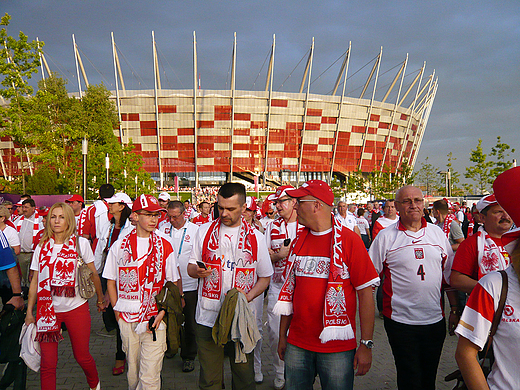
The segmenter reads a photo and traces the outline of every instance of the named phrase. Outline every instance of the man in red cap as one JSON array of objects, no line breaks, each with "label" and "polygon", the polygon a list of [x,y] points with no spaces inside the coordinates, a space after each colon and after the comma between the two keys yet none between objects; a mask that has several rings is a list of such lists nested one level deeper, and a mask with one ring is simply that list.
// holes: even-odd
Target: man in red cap
[{"label": "man in red cap", "polygon": [[[437,227],[426,222],[423,217],[424,201],[422,190],[413,186],[404,186],[396,192],[395,204],[400,217],[398,222],[380,231],[370,247],[369,254],[378,272],[384,274],[383,291],[383,313],[384,325],[393,354],[397,371],[397,384],[399,389],[435,389],[436,375],[446,333],[446,328],[442,303],[442,287],[449,279],[450,263],[453,257],[453,251],[444,233]],[[450,304],[457,305],[456,291],[447,291]],[[450,316],[450,324],[454,324],[458,317]]]},{"label": "man in red cap", "polygon": [[[297,221],[306,227],[292,243],[285,272],[285,279],[273,313],[281,315],[278,353],[280,358],[285,361],[286,390],[291,390],[311,388],[317,373],[321,382],[334,389],[352,389],[354,375],[365,375],[371,366],[372,357],[374,317],[375,312],[372,287],[380,281],[360,237],[345,226],[332,215],[334,196],[330,187],[322,180],[312,180],[305,183],[298,189],[286,190],[287,195],[296,199]],[[355,333],[356,299],[358,297],[361,334],[361,340],[358,350]]]},{"label": "man in red cap", "polygon": [[[136,227],[128,235],[119,238],[112,246],[107,257],[103,275],[107,280],[107,288],[118,324],[128,365],[127,379],[129,389],[160,389],[161,383],[160,375],[164,354],[166,350],[166,326],[163,321],[165,310],[158,311],[155,298],[168,280],[182,288],[178,282],[179,277],[174,250],[168,238],[156,233],[159,216],[163,210],[155,197],[148,195],[140,195],[133,204],[132,211],[135,215]],[[156,331],[156,342],[152,336],[152,329]],[[150,319],[154,322],[150,328]]]},{"label": "man in red cap", "polygon": [[83,236],[84,228],[85,223],[87,214],[87,209],[85,209],[85,205],[84,200],[82,196],[77,194],[74,194],[68,199],[64,201],[71,206],[74,212],[75,217],[76,221],[76,231],[79,236]]},{"label": "man in red cap", "polygon": [[482,276],[492,271],[504,270],[509,266],[510,262],[509,256],[502,244],[501,238],[503,234],[510,230],[512,223],[511,217],[508,214],[498,203],[494,194],[490,194],[480,199],[476,206],[483,219],[483,225],[478,230],[476,234],[470,236],[460,244],[454,258],[451,276],[451,286],[458,290],[469,294],[473,289]]},{"label": "man in red cap", "polygon": [[298,233],[304,230],[304,226],[297,223],[296,199],[287,195],[287,190],[294,190],[294,187],[287,185],[278,187],[277,191],[267,197],[268,201],[272,201],[279,216],[267,226],[265,234],[266,240],[274,270],[271,280],[268,295],[267,316],[268,314],[268,330],[271,356],[275,371],[274,388],[277,390],[283,389],[285,383],[284,374],[284,363],[279,357],[277,352],[280,326],[280,315],[273,314],[273,309],[278,299],[279,294],[284,281],[283,275],[287,262],[291,242],[294,241]]}]

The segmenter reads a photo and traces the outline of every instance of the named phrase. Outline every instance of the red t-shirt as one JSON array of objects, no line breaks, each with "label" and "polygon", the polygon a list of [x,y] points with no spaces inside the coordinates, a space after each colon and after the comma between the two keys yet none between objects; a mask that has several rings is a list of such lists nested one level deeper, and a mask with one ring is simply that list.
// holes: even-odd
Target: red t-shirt
[{"label": "red t-shirt", "polygon": [[205,223],[209,222],[209,215],[207,215],[205,219],[202,215],[203,214],[199,214],[199,215],[193,218],[192,223],[193,223],[198,226],[200,226]]},{"label": "red t-shirt", "polygon": [[[326,353],[341,352],[351,350],[357,347],[356,339],[344,340],[335,340],[322,343],[319,337],[324,327],[323,323],[324,319],[323,315],[328,279],[331,250],[332,230],[318,236],[310,231],[295,261],[296,280],[293,301],[293,308],[294,312],[288,335],[288,343],[310,351]],[[350,278],[344,280],[345,299],[348,317],[355,334],[355,326],[357,303],[356,290],[368,287],[379,279],[362,241],[357,234],[345,227],[342,231],[343,237],[343,243],[344,261],[347,266]]]},{"label": "red t-shirt", "polygon": [[[470,277],[475,280],[479,280],[478,248],[477,239],[478,235],[476,234],[467,237],[459,246],[455,254],[452,266],[452,269]],[[502,242],[501,238],[490,237],[501,250],[503,250]]]}]

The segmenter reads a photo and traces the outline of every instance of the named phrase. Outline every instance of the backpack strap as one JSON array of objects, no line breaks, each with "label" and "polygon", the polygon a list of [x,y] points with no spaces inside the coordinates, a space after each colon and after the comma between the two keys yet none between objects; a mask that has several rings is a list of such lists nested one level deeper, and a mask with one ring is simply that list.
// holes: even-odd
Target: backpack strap
[{"label": "backpack strap", "polygon": [[508,280],[507,273],[503,270],[498,271],[500,272],[502,279],[502,285],[500,297],[498,306],[493,318],[492,326],[490,330],[487,343],[485,356],[486,356],[492,343],[493,337],[496,332],[502,316],[505,305],[506,297],[507,299],[508,285]]}]

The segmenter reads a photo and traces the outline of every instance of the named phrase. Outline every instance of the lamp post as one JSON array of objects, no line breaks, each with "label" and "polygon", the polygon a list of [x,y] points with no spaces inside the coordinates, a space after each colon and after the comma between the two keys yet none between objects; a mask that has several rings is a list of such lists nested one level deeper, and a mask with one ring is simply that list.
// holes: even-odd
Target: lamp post
[{"label": "lamp post", "polygon": [[451,170],[450,168],[446,171],[439,171],[436,173],[445,175],[445,193],[446,197],[451,197]]},{"label": "lamp post", "polygon": [[82,141],[82,145],[83,165],[83,199],[87,201],[87,162],[88,142],[85,136]]},{"label": "lamp post", "polygon": [[106,175],[106,182],[108,185],[109,181],[109,175],[110,161],[108,153],[106,153],[105,161]]},{"label": "lamp post", "polygon": [[124,183],[125,193],[126,191],[127,172],[125,167],[123,174],[124,172],[124,177],[125,181],[124,179]]}]

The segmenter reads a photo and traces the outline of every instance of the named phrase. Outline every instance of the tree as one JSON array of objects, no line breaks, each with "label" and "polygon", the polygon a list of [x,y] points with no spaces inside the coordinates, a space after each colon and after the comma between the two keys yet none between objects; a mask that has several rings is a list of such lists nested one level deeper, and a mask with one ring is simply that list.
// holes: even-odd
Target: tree
[{"label": "tree", "polygon": [[465,177],[474,181],[480,194],[488,192],[492,176],[490,171],[494,163],[487,160],[487,155],[483,152],[482,145],[482,139],[479,138],[477,146],[474,150],[472,148],[470,155],[470,161],[475,165],[466,167]]},{"label": "tree", "polygon": [[512,161],[509,160],[509,152],[514,153],[516,149],[511,149],[509,145],[501,142],[501,137],[497,135],[497,142],[495,146],[491,148],[489,155],[495,158],[494,167],[490,171],[490,184],[492,184],[497,176],[506,170],[511,168],[513,165]]},{"label": "tree", "polygon": [[420,162],[420,169],[416,173],[414,183],[425,188],[426,190],[426,194],[430,195],[439,191],[442,186],[440,182],[440,178],[438,172],[441,170],[430,163],[429,162],[429,157],[426,157],[424,162]]}]

